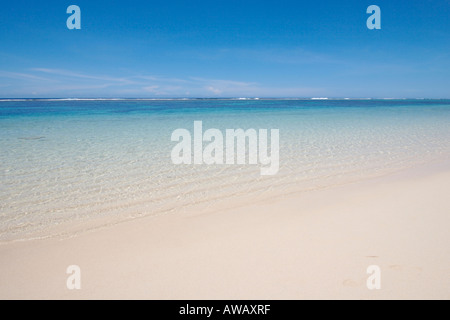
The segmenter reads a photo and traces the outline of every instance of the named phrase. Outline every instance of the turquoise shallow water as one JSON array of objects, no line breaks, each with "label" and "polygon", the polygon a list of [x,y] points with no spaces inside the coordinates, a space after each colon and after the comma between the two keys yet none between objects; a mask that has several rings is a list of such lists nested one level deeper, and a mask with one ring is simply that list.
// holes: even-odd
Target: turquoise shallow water
[{"label": "turquoise shallow water", "polygon": [[[332,100],[322,101],[300,100],[218,100],[88,101],[38,100],[34,101],[0,101],[0,240],[5,241],[53,235],[52,227],[100,217],[117,221],[148,215],[179,213],[195,205],[205,212],[214,208],[246,203],[293,191],[306,191],[356,181],[432,161],[450,158],[450,100]],[[171,134],[177,127],[193,131],[194,120],[202,120],[204,128],[231,129],[280,129],[280,170],[276,176],[260,176],[260,165],[173,165],[170,155],[175,143],[170,140]]]}]

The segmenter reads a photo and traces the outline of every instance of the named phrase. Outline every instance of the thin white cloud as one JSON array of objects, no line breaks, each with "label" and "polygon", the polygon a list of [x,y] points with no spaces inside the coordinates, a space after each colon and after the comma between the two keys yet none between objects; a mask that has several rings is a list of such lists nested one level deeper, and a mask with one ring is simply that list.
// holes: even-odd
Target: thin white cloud
[{"label": "thin white cloud", "polygon": [[205,83],[214,83],[219,85],[230,86],[234,86],[247,87],[252,85],[256,85],[258,83],[252,82],[246,82],[229,80],[213,79],[209,79],[197,77],[190,77],[189,79],[193,80],[194,82]]},{"label": "thin white cloud", "polygon": [[124,77],[119,77],[101,76],[85,74],[61,69],[36,68],[30,69],[34,71],[35,71],[49,74],[58,75],[70,78],[76,78],[96,80],[109,81],[113,82],[122,83],[132,84],[133,82],[128,79]]},{"label": "thin white cloud", "polygon": [[220,89],[210,86],[206,88],[206,89],[216,95],[218,95],[222,93],[223,91]]},{"label": "thin white cloud", "polygon": [[11,79],[28,80],[46,81],[50,81],[51,79],[38,76],[31,74],[26,73],[10,72],[4,71],[0,71],[0,77],[11,78]]},{"label": "thin white cloud", "polygon": [[[42,68],[34,68],[29,72],[25,73],[0,71],[0,77],[12,78],[22,80],[19,87],[14,87],[14,92],[20,92],[24,95],[36,93],[38,95],[48,96],[93,97],[158,97],[272,97],[280,96],[294,97],[309,96],[319,94],[324,91],[316,88],[300,87],[271,87],[260,83],[225,79],[213,79],[195,76],[183,78],[169,77],[141,74],[137,75],[117,76],[91,74],[60,69]],[[7,95],[6,90],[1,89],[0,94]],[[46,81],[47,85],[42,81]]]},{"label": "thin white cloud", "polygon": [[156,85],[151,86],[143,87],[144,90],[150,92],[157,92],[157,89],[160,87]]},{"label": "thin white cloud", "polygon": [[172,78],[157,76],[141,75],[137,75],[139,76],[131,76],[130,79],[136,79],[148,81],[168,82],[169,83],[185,83],[189,82],[188,80],[176,78]]}]

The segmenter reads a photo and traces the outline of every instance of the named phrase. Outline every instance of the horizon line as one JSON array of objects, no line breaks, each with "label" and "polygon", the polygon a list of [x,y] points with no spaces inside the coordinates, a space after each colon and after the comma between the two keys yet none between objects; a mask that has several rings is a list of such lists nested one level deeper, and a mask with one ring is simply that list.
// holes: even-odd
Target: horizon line
[{"label": "horizon line", "polygon": [[62,98],[48,97],[30,98],[32,97],[20,98],[13,98],[9,97],[7,98],[0,98],[1,102],[10,101],[32,101],[36,100],[47,101],[124,101],[129,100],[142,101],[187,100],[309,100],[313,101],[336,100],[450,100],[450,98],[431,98],[403,97],[399,98],[387,97],[380,98],[368,97],[347,97],[343,98],[337,97],[260,97],[189,97],[145,98],[140,97],[126,98],[119,97],[113,98],[104,98],[100,97],[94,98],[76,98],[66,97]]}]

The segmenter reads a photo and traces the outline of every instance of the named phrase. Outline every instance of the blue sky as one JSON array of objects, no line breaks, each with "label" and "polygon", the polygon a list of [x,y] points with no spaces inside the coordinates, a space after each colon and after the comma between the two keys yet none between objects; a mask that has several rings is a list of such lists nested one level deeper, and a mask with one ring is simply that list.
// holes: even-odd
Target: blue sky
[{"label": "blue sky", "polygon": [[[450,0],[383,0],[309,1],[197,0],[183,1],[167,0],[125,1],[81,0],[29,1],[17,0],[2,3],[0,11],[0,97],[144,97],[386,97],[450,98]],[[381,8],[382,30],[370,30],[366,27],[367,7],[374,4]],[[81,30],[67,30],[67,7],[74,4],[81,8]]]}]

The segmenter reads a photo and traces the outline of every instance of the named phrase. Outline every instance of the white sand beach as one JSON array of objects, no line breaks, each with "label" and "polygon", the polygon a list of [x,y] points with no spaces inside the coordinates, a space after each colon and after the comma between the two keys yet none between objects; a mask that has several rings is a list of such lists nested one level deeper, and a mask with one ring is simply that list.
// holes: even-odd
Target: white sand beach
[{"label": "white sand beach", "polygon": [[[195,209],[181,214],[142,218],[66,238],[4,243],[0,246],[0,299],[7,299],[234,299],[450,299],[450,235],[449,231],[450,221],[450,166],[445,162],[406,170],[386,176],[338,187],[301,194],[291,194],[278,199],[233,209],[214,208],[212,212],[199,214]],[[81,290],[69,290],[66,286],[68,265],[78,265],[81,269]],[[369,290],[366,285],[367,269],[372,264],[381,268],[381,290]]]}]

